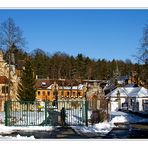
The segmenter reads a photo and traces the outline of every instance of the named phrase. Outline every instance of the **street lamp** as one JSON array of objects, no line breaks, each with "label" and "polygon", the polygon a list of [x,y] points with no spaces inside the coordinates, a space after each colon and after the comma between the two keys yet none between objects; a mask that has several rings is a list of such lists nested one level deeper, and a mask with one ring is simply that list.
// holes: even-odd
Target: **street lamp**
[{"label": "street lamp", "polygon": [[55,96],[54,105],[55,107],[56,105],[58,110],[58,91],[56,86],[56,82],[55,84],[54,95]]}]

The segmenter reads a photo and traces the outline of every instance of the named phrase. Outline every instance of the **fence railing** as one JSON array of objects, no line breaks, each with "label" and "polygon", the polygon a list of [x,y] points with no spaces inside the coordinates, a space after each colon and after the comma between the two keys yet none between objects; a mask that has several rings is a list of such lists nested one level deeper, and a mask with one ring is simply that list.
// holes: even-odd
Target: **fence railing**
[{"label": "fence railing", "polygon": [[87,124],[88,120],[88,102],[85,100],[59,100],[57,101],[46,101],[42,102],[38,101],[33,102],[25,101],[6,101],[5,104],[5,125],[8,126],[52,126],[61,125],[61,118],[60,113],[62,108],[66,109],[65,110],[66,115],[65,119],[66,125],[70,126],[71,125],[89,125]]}]

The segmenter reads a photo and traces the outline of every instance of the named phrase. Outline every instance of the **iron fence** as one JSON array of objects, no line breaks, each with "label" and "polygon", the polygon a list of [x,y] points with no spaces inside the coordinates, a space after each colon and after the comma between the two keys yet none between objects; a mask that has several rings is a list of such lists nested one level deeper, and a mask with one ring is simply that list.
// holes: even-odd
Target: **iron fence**
[{"label": "iron fence", "polygon": [[46,101],[42,102],[38,101],[33,102],[25,101],[6,101],[5,104],[5,125],[8,126],[52,126],[61,125],[61,109],[64,108],[66,113],[65,122],[67,126],[74,125],[72,126],[79,125],[87,125],[88,117],[88,102],[85,100],[60,100],[56,101]]}]

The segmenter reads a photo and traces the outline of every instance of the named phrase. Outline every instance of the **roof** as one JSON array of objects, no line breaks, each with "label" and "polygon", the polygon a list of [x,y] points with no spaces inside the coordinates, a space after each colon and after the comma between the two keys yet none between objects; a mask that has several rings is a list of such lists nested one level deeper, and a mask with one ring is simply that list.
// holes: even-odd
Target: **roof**
[{"label": "roof", "polygon": [[55,82],[53,81],[48,80],[50,79],[37,79],[36,82],[36,88],[47,88],[52,84]]},{"label": "roof", "polygon": [[58,83],[58,86],[71,87],[71,86],[75,87],[73,86],[78,86],[80,83],[76,81],[66,80],[59,80],[45,79],[37,79],[36,82],[36,88],[42,88],[47,89],[45,88],[51,89],[53,83],[54,85],[55,81],[57,85]]},{"label": "roof", "polygon": [[72,87],[70,86],[66,86],[62,87],[61,85],[60,89],[71,90],[71,89],[74,90],[82,90],[84,85],[80,84],[77,86],[72,86]]},{"label": "roof", "polygon": [[5,76],[0,76],[0,84],[8,84],[8,78]]},{"label": "roof", "polygon": [[120,93],[120,97],[140,97],[140,98],[144,97],[148,97],[148,89],[147,89],[143,87],[121,87],[117,88],[105,96],[108,96],[106,97],[116,98],[117,96],[118,91]]},{"label": "roof", "polygon": [[18,60],[16,65],[16,69],[21,70],[22,70],[22,69],[25,64],[25,60]]},{"label": "roof", "polygon": [[128,76],[120,76],[116,79],[119,81],[123,81],[128,80]]}]

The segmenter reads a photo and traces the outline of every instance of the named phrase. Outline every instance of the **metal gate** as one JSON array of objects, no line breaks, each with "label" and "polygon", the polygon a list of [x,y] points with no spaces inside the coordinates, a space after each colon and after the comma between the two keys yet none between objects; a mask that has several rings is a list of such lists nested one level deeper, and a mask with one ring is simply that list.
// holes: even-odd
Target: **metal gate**
[{"label": "metal gate", "polygon": [[64,108],[66,114],[65,121],[66,125],[69,126],[74,125],[72,126],[79,125],[88,125],[88,102],[85,100],[60,100],[56,101],[46,101],[42,102],[38,101],[33,102],[19,101],[6,101],[5,104],[5,125],[8,126],[54,126],[61,125],[61,109]]}]

